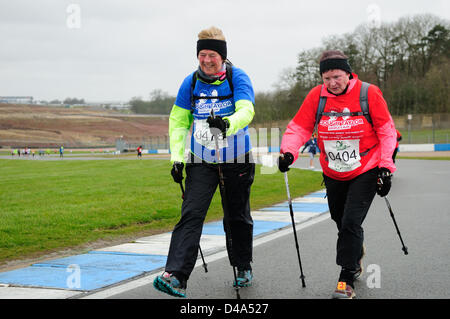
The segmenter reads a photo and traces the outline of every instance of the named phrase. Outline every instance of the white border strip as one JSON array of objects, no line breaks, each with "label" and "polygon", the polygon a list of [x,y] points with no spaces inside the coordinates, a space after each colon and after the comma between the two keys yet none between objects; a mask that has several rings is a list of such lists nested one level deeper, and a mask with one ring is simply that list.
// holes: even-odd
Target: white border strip
[{"label": "white border strip", "polygon": [[[160,273],[153,273],[140,278],[127,282],[123,284],[109,288],[107,288],[95,293],[90,293],[83,297],[81,294],[74,297],[82,299],[104,299],[116,295],[147,285],[152,285],[154,278]],[[292,233],[293,232],[292,227],[286,227],[286,228],[268,235],[255,239],[254,240],[254,247],[261,245],[270,241]],[[330,218],[330,213],[324,213],[319,216],[312,218],[309,220],[296,225],[296,230],[298,231]],[[211,255],[207,255],[207,261],[212,262],[227,257],[227,252],[224,250]],[[202,260],[198,258],[195,267],[203,266]]]}]

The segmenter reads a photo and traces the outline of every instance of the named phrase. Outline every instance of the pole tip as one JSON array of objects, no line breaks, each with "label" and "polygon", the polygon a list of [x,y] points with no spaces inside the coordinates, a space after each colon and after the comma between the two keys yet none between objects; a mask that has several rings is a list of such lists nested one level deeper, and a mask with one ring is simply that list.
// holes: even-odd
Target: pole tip
[{"label": "pole tip", "polygon": [[302,287],[305,288],[306,286],[304,276],[299,277],[301,278],[302,283]]}]

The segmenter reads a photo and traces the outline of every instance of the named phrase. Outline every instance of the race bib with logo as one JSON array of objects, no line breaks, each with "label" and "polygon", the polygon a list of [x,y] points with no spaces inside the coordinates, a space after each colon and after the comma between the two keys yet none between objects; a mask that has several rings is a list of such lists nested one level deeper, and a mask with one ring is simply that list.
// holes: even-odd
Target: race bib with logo
[{"label": "race bib with logo", "polygon": [[359,149],[359,139],[355,139],[353,140],[324,140],[324,147],[326,155],[328,159],[328,167],[333,170],[339,172],[348,172],[352,171],[361,166],[360,160],[361,160]]},{"label": "race bib with logo", "polygon": [[[208,123],[204,120],[194,120],[194,129],[193,136],[196,142],[201,145],[211,150],[216,149],[215,138],[212,133]],[[227,139],[223,136],[222,132],[219,132],[218,136],[218,145],[220,149],[228,147]]]}]

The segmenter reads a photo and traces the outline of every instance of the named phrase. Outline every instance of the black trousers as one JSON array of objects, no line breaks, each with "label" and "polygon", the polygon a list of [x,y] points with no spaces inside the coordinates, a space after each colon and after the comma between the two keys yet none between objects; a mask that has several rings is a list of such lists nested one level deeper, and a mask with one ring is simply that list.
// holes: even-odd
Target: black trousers
[{"label": "black trousers", "polygon": [[324,175],[328,201],[331,217],[337,224],[338,232],[336,263],[343,268],[351,270],[358,269],[359,265],[358,262],[361,257],[364,234],[362,224],[365,218],[376,193],[376,185],[378,172],[378,168],[374,168],[349,181],[339,181]]},{"label": "black trousers", "polygon": [[[204,220],[214,194],[219,184],[218,164],[198,163],[186,163],[185,197],[182,205],[181,218],[173,230],[165,271],[174,273],[187,281],[194,267],[198,254],[199,244]],[[250,269],[250,263],[252,259],[253,235],[253,222],[250,212],[250,190],[254,179],[255,169],[255,163],[230,163],[220,164],[224,177],[226,198],[222,194],[222,205],[225,209],[223,222],[227,241],[227,249],[231,264],[241,269]]]}]

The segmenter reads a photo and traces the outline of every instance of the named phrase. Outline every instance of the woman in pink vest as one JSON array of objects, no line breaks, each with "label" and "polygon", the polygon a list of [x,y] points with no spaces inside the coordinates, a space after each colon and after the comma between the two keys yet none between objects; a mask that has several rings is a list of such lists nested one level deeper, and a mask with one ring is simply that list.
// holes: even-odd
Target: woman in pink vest
[{"label": "woman in pink vest", "polygon": [[333,50],[323,52],[320,61],[320,73],[324,83],[312,89],[306,97],[298,112],[288,125],[282,140],[278,165],[281,172],[286,172],[291,164],[297,160],[300,147],[309,139],[315,128],[320,97],[326,98],[325,106],[317,124],[318,144],[320,151],[320,162],[323,172],[331,218],[335,221],[338,229],[337,252],[336,262],[341,268],[337,286],[332,298],[351,298],[355,296],[353,281],[362,274],[361,260],[364,254],[362,225],[376,192],[383,197],[389,192],[391,184],[391,175],[395,170],[392,156],[396,143],[396,130],[386,103],[379,88],[374,85],[369,85],[368,94],[369,113],[363,114],[360,103],[360,95],[362,83],[351,69],[347,57],[340,51]]}]

